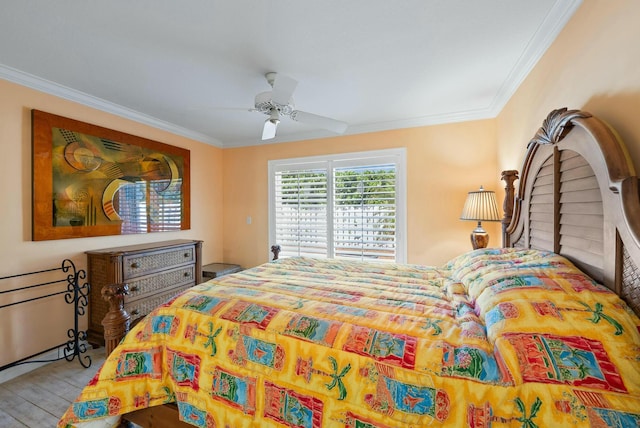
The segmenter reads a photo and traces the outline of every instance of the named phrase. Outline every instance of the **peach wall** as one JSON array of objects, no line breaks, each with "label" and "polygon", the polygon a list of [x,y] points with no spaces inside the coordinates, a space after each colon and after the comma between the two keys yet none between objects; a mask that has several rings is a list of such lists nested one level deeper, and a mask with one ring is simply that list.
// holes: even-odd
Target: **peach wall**
[{"label": "peach wall", "polygon": [[[3,178],[0,182],[2,209],[0,220],[0,276],[58,266],[64,258],[71,258],[79,269],[86,269],[86,257],[84,251],[108,247],[174,239],[203,239],[203,260],[208,263],[222,258],[222,210],[221,206],[222,182],[222,149],[200,143],[163,131],[5,81],[0,79],[0,151],[0,168]],[[191,171],[192,193],[191,230],[177,232],[33,242],[31,236],[31,125],[30,111],[34,108],[185,148],[191,150]],[[52,326],[49,331],[39,332],[29,328],[23,319],[17,315],[20,311],[12,308],[13,317],[0,311],[0,342],[3,348],[0,366],[11,357],[8,351],[27,352],[22,346],[37,346],[40,341],[39,334],[51,335],[61,333],[60,343],[67,340],[66,330]],[[70,306],[53,307],[39,304],[37,313],[50,322],[62,318],[72,311]],[[19,339],[27,334],[31,340],[27,341]]]},{"label": "peach wall", "polygon": [[640,2],[633,0],[599,1],[585,0],[550,48],[525,80],[498,117],[497,130],[499,149],[498,166],[502,169],[519,169],[523,160],[526,141],[532,137],[548,113],[555,108],[564,107],[588,111],[609,123],[620,135],[627,145],[636,168],[640,168],[640,35],[640,27],[637,22],[640,15]]},{"label": "peach wall", "polygon": [[[407,149],[407,263],[438,265],[471,248],[468,236],[475,224],[458,220],[467,192],[483,185],[488,189],[496,190],[501,199],[502,191],[497,169],[494,121],[488,120],[436,126],[414,128],[314,140],[229,149],[223,150],[224,214],[224,260],[250,267],[268,261],[268,249],[273,243],[268,242],[268,160],[402,147]],[[499,224],[486,223],[486,228],[491,236],[490,246],[500,246]],[[253,219],[250,225],[246,220],[249,215]]]}]

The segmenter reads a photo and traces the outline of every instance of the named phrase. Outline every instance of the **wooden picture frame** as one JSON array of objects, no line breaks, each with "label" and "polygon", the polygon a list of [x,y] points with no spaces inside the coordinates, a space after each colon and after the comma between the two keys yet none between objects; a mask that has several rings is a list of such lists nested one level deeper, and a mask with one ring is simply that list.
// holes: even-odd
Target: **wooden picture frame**
[{"label": "wooden picture frame", "polygon": [[163,143],[37,110],[32,110],[32,125],[33,211],[32,236],[33,241],[182,230],[190,229],[190,150]]}]

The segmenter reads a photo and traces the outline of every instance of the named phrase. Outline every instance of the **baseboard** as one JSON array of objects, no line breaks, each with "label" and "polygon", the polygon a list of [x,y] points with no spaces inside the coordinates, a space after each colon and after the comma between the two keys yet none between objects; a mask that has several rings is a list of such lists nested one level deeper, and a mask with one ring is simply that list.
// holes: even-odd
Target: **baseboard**
[{"label": "baseboard", "polygon": [[[67,345],[62,345],[60,346],[22,361],[18,364],[7,368],[0,371],[0,384],[8,381],[55,361],[58,358],[64,359],[64,349]],[[84,343],[85,348],[90,350],[91,346],[88,343]],[[46,361],[48,360],[54,360],[52,361]]]}]

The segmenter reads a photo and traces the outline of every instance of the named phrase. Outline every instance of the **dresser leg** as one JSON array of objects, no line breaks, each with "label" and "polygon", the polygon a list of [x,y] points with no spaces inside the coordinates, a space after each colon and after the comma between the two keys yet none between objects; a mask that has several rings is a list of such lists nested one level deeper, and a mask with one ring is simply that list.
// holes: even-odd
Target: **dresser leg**
[{"label": "dresser leg", "polygon": [[131,316],[124,308],[124,296],[128,294],[129,289],[127,284],[113,284],[104,286],[101,291],[102,298],[109,302],[109,310],[102,321],[104,329],[104,335],[106,354],[108,356],[126,334],[129,330],[130,320]]}]

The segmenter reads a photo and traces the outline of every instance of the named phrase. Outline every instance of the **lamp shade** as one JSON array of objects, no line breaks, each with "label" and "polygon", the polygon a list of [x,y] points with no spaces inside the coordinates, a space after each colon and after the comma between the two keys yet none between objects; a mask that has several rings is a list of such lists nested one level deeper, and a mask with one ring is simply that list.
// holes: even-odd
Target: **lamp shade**
[{"label": "lamp shade", "polygon": [[481,185],[480,190],[469,192],[460,218],[461,220],[484,221],[499,221],[500,217],[497,206],[495,192],[486,190],[484,190]]}]

